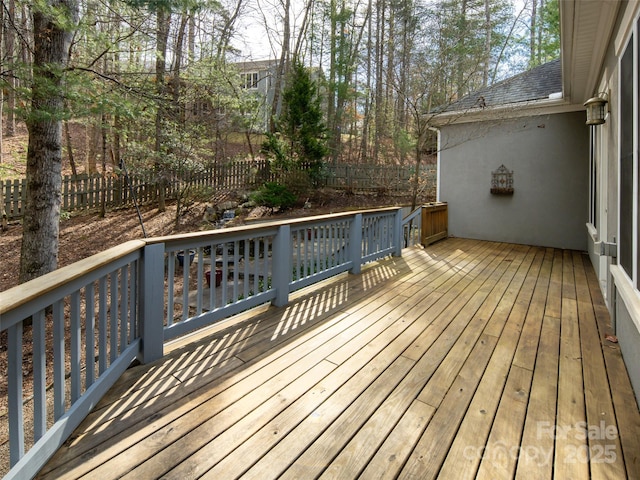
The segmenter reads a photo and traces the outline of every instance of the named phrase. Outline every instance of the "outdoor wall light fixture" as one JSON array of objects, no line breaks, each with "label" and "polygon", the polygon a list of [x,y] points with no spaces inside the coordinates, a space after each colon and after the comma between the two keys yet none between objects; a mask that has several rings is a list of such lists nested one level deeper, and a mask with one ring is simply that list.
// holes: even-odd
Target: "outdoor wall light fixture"
[{"label": "outdoor wall light fixture", "polygon": [[606,93],[601,93],[586,101],[584,104],[587,116],[586,125],[597,125],[604,124],[607,111],[606,107],[608,102]]}]

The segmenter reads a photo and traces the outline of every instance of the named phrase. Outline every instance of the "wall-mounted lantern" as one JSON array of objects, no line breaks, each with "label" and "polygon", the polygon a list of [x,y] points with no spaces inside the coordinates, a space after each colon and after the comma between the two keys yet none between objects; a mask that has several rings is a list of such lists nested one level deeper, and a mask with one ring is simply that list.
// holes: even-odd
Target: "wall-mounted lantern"
[{"label": "wall-mounted lantern", "polygon": [[584,105],[586,109],[587,118],[586,125],[599,125],[605,123],[605,118],[607,113],[607,109],[606,107],[608,102],[606,98],[606,94],[598,94],[585,102]]},{"label": "wall-mounted lantern", "polygon": [[491,188],[490,192],[493,194],[502,195],[511,195],[514,193],[513,182],[513,171],[508,170],[503,164],[498,169],[492,172],[491,184]]}]

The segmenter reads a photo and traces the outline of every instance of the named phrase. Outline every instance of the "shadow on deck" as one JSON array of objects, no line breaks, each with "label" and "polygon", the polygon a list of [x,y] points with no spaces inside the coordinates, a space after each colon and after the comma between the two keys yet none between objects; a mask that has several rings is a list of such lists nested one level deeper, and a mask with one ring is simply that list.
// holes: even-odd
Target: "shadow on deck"
[{"label": "shadow on deck", "polygon": [[640,478],[640,416],[618,345],[607,340],[609,317],[587,256],[577,252],[449,238],[425,249],[413,248],[396,257],[372,264],[359,275],[343,275],[295,294],[287,308],[263,307],[170,345],[171,353],[158,363],[130,368],[41,472],[40,478],[216,478],[435,478]]}]

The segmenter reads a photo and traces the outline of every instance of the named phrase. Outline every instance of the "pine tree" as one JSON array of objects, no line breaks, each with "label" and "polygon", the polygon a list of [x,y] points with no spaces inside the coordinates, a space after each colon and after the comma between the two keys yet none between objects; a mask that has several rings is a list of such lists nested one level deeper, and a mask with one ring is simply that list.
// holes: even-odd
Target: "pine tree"
[{"label": "pine tree", "polygon": [[323,161],[328,151],[326,144],[326,128],[323,121],[320,100],[316,84],[311,77],[309,70],[298,61],[294,61],[287,84],[282,96],[283,100],[283,111],[276,125],[276,134],[269,134],[268,139],[263,146],[263,150],[272,160],[277,168],[287,170],[292,167],[298,167],[306,170],[313,185],[317,186],[322,179]]}]

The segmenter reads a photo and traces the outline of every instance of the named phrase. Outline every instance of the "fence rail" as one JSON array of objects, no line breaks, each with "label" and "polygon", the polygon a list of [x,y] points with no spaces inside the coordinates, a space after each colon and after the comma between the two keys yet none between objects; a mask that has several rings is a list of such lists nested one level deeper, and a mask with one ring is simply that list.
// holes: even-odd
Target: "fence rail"
[{"label": "fence rail", "polygon": [[[251,188],[265,181],[278,179],[270,170],[266,160],[236,162],[216,165],[203,171],[180,176],[176,175],[133,174],[128,176],[113,174],[104,175],[100,174],[69,176],[63,176],[61,190],[61,209],[66,212],[97,209],[102,207],[110,209],[133,205],[134,198],[141,205],[152,203],[157,199],[161,187],[165,189],[165,198],[176,198],[180,191],[187,186],[212,188],[222,190],[235,190]],[[325,170],[324,187],[354,191],[363,191],[406,192],[414,171],[411,167],[363,165],[327,164]],[[3,213],[9,221],[22,218],[26,192],[26,179],[0,180],[0,187]],[[435,192],[436,175],[435,166],[426,166],[421,168],[421,175],[429,190]]]}]

